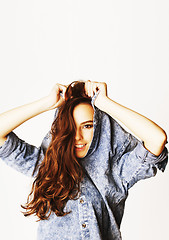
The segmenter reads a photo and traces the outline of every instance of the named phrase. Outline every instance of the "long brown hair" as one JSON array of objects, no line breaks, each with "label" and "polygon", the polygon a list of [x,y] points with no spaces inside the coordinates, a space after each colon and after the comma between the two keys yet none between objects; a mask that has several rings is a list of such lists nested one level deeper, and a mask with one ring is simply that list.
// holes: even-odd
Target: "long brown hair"
[{"label": "long brown hair", "polygon": [[66,204],[69,199],[77,199],[80,188],[80,183],[83,177],[83,171],[78,158],[75,155],[74,147],[76,130],[75,123],[73,117],[73,111],[74,107],[80,103],[85,102],[91,104],[91,99],[85,94],[84,87],[84,82],[74,82],[68,86],[65,96],[65,101],[63,105],[59,108],[57,116],[52,125],[51,130],[52,139],[50,144],[47,150],[44,158],[42,162],[39,167],[37,175],[33,183],[31,192],[28,197],[26,205],[22,207],[27,211],[23,213],[26,217],[32,214],[36,214],[39,220],[43,220],[48,219],[51,213],[54,212],[58,216],[63,216],[71,212],[64,212],[64,208]]}]

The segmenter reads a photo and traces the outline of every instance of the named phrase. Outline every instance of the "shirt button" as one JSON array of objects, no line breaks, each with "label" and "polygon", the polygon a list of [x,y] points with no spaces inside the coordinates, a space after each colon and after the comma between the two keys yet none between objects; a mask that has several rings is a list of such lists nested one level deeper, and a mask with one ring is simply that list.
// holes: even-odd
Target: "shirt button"
[{"label": "shirt button", "polygon": [[85,202],[84,201],[83,199],[80,199],[80,202],[81,204]]},{"label": "shirt button", "polygon": [[86,224],[84,222],[82,225],[83,228],[86,228]]}]

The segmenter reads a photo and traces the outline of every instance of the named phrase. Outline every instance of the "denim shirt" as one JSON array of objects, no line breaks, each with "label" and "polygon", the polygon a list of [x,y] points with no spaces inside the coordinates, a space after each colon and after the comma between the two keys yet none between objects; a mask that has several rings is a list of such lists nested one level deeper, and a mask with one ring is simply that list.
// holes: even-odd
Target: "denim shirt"
[{"label": "denim shirt", "polygon": [[[65,211],[71,210],[71,213],[63,217],[59,217],[52,213],[48,220],[40,220],[38,230],[38,240],[102,240],[121,240],[120,226],[124,211],[125,201],[128,195],[128,190],[139,180],[155,176],[157,169],[164,171],[168,160],[168,152],[166,146],[160,155],[156,156],[151,153],[144,147],[143,143],[136,138],[121,127],[119,123],[105,113],[94,107],[94,130],[93,139],[89,149],[85,157],[80,159],[84,172],[84,177],[81,183],[79,197],[75,200],[69,200],[65,207]],[[28,176],[35,176],[38,170],[38,160],[42,161],[48,146],[51,140],[50,132],[47,134],[39,148],[33,146],[18,138],[13,131],[8,136],[6,142],[0,148],[0,157],[9,165],[19,171]],[[36,165],[37,171],[34,171]]]}]

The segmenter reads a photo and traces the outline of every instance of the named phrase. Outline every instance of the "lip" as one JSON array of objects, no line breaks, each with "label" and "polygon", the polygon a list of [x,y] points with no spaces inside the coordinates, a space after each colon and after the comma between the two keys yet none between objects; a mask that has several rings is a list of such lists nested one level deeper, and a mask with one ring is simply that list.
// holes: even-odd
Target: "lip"
[{"label": "lip", "polygon": [[75,148],[77,151],[81,151],[84,150],[87,144],[77,144],[76,143]]}]

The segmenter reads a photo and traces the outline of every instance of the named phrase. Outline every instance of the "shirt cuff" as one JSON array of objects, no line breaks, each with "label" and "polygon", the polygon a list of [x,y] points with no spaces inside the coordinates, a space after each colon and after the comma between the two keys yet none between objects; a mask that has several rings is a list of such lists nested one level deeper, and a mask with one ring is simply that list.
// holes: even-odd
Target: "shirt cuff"
[{"label": "shirt cuff", "polygon": [[143,161],[149,164],[155,164],[158,168],[159,170],[164,171],[168,162],[168,151],[166,147],[163,149],[162,153],[158,156],[157,156],[153,154],[145,148],[143,142],[139,142],[137,146],[136,154],[138,157],[139,158],[143,159]]},{"label": "shirt cuff", "polygon": [[1,147],[0,145],[0,158],[4,158],[8,156],[13,151],[14,147],[17,143],[18,142],[18,138],[14,132],[10,132],[7,136],[7,138],[5,142]]}]

